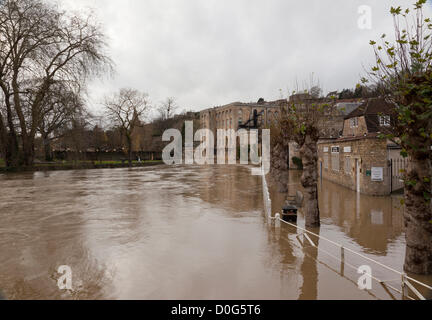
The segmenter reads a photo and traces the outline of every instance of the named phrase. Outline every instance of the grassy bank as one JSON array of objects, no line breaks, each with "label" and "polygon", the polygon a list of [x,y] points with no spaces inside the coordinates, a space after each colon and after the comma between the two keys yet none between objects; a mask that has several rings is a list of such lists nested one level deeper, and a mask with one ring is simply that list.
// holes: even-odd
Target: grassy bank
[{"label": "grassy bank", "polygon": [[[42,163],[35,163],[34,166],[29,167],[9,168],[6,167],[3,159],[0,159],[0,172],[16,172],[39,171],[48,171],[69,170],[92,169],[120,168],[127,168],[128,164],[126,160],[125,162],[119,161],[61,161]],[[158,165],[163,164],[163,162],[158,160],[153,161],[140,161],[142,162],[134,161],[132,162],[133,167],[146,167]]]}]

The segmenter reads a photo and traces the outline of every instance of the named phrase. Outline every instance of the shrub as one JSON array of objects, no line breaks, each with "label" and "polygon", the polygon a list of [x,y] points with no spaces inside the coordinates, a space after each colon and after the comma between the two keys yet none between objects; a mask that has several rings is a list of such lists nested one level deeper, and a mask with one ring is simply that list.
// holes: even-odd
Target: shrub
[{"label": "shrub", "polygon": [[296,164],[297,169],[302,170],[303,170],[303,164],[302,159],[301,159],[297,157],[293,157],[292,160],[292,161],[294,164],[295,166]]}]

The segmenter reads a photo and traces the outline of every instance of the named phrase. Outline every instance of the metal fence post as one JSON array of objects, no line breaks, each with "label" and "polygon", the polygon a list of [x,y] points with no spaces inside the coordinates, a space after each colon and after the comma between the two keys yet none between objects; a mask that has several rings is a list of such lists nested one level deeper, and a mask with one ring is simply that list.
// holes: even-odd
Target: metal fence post
[{"label": "metal fence post", "polygon": [[390,193],[394,192],[393,191],[393,159],[391,159],[390,162],[390,182],[391,180],[390,184],[391,188],[390,186]]},{"label": "metal fence post", "polygon": [[345,251],[344,247],[341,247],[341,262],[344,263],[345,263]]},{"label": "metal fence post", "polygon": [[280,224],[281,219],[281,215],[278,213],[276,213],[275,216],[275,226],[276,228],[280,228],[281,226],[281,222]]},{"label": "metal fence post", "polygon": [[344,276],[345,266],[345,249],[342,245],[341,250],[341,268],[340,272],[341,276]]}]

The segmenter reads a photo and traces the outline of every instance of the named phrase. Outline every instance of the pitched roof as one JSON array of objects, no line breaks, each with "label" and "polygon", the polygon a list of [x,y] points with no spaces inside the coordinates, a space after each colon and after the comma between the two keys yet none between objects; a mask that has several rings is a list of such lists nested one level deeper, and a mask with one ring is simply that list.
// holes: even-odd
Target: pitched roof
[{"label": "pitched roof", "polygon": [[344,115],[347,115],[351,113],[355,110],[361,105],[362,105],[362,102],[342,102],[338,101],[336,104],[337,109]]},{"label": "pitched roof", "polygon": [[[382,115],[394,115],[395,105],[386,99],[382,97],[380,98],[373,98],[369,99],[364,103],[345,117],[345,121],[352,118],[360,117],[364,116],[366,121],[367,129],[369,133],[379,133],[382,129],[379,116]],[[394,125],[395,118],[391,116],[391,125]]]},{"label": "pitched roof", "polygon": [[389,115],[393,114],[394,107],[395,107],[393,103],[389,102],[386,98],[381,97],[379,98],[372,98],[367,100],[356,109],[347,115],[345,119],[370,115],[374,115],[385,114]]}]

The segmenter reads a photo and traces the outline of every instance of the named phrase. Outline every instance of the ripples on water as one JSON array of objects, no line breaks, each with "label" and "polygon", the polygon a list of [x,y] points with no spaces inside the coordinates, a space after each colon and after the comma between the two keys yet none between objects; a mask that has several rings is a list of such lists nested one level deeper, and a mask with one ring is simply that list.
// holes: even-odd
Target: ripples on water
[{"label": "ripples on water", "polygon": [[[296,238],[297,232],[289,227],[276,228],[268,224],[263,213],[261,177],[252,176],[247,166],[177,167],[152,167],[154,168],[92,170],[0,175],[0,290],[7,299],[356,299],[390,298],[380,290],[372,295],[358,290],[352,280],[356,278],[356,271],[346,270],[346,279],[338,275],[340,265],[330,258],[309,248],[303,249]],[[325,183],[320,191],[323,225],[317,232],[401,270],[404,256],[404,241],[402,213],[397,198],[372,198],[360,196],[330,183]],[[57,268],[61,265],[70,265],[73,272],[73,292],[63,292],[57,288]],[[272,188],[273,212],[280,211],[285,197]],[[292,172],[290,176],[290,193],[300,189],[298,172]],[[299,226],[304,223],[300,213]],[[321,242],[319,246],[332,251]]]}]

